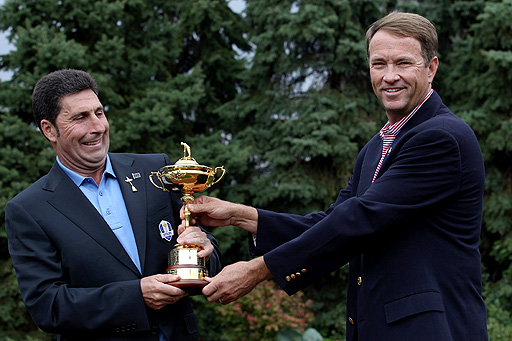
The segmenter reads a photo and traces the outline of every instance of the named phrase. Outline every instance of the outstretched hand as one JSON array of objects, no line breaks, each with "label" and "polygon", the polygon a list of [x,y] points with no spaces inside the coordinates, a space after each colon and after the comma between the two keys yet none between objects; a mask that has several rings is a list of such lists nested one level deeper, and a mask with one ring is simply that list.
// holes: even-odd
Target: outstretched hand
[{"label": "outstretched hand", "polygon": [[[258,214],[256,209],[252,207],[233,203],[216,198],[205,196],[198,196],[192,203],[187,205],[190,212],[191,212],[190,225],[201,225],[213,227],[233,225],[239,227],[252,233],[256,233],[257,228]],[[184,206],[180,211],[180,217],[183,223],[179,226],[178,233],[184,232],[185,227],[185,221]]]},{"label": "outstretched hand", "polygon": [[[202,225],[214,227],[231,225],[232,213],[230,209],[230,205],[235,205],[235,204],[215,198],[206,196],[200,196],[194,199],[193,203],[187,205],[191,214],[190,225]],[[180,217],[183,222],[185,217],[184,212],[184,205],[180,211]]]},{"label": "outstretched hand", "polygon": [[212,278],[204,278],[210,283],[203,288],[202,292],[210,302],[217,302],[223,304],[228,304],[251,292],[260,282],[273,277],[271,273],[264,262],[263,257],[259,257],[248,262],[242,261],[227,266],[218,274]]}]

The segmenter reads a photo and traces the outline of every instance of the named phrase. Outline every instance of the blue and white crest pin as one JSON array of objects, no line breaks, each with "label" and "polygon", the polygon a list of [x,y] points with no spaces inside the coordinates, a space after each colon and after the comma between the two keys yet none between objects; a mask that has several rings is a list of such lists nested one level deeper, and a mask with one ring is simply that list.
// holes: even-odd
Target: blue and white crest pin
[{"label": "blue and white crest pin", "polygon": [[170,242],[174,234],[174,230],[172,229],[172,225],[167,221],[166,220],[162,220],[159,225],[160,234],[162,238]]}]

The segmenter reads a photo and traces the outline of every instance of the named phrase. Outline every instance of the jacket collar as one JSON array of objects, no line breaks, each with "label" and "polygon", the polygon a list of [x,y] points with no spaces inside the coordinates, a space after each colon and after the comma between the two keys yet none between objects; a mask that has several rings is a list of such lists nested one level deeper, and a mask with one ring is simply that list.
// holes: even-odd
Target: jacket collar
[{"label": "jacket collar", "polygon": [[[48,174],[46,182],[42,189],[53,193],[47,201],[99,244],[107,250],[116,258],[136,273],[140,275],[138,270],[106,222],[80,190],[64,172],[56,162]],[[140,181],[140,185],[136,184],[138,192],[132,192],[130,184],[125,182],[126,177],[132,177],[132,173],[139,172],[143,178],[142,172],[134,168],[135,158],[122,155],[110,154],[112,165],[120,185],[133,229],[143,273],[146,250],[146,228],[145,224],[146,210],[146,195],[144,181]]]},{"label": "jacket collar", "polygon": [[442,100],[436,91],[433,92],[426,102],[423,104],[413,116],[404,126],[397,136],[397,140],[414,127],[428,120],[435,116],[442,104]]},{"label": "jacket collar", "polygon": [[[397,152],[394,146],[398,145],[400,140],[413,128],[430,119],[436,115],[442,105],[442,100],[435,90],[425,102],[403,127],[396,137],[391,147],[388,151],[389,153],[384,159],[378,174],[376,180],[382,175],[389,166]],[[374,173],[381,156],[382,148],[382,140],[379,134],[376,134],[368,143],[365,147],[365,155],[363,161],[362,159],[361,174],[359,180],[359,185],[357,189],[357,195],[362,195],[371,186]]]}]

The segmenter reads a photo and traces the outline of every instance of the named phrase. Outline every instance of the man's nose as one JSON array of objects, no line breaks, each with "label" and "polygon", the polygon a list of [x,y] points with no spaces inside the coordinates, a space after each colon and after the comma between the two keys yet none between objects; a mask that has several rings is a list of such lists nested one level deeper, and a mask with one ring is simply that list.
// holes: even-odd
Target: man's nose
[{"label": "man's nose", "polygon": [[92,133],[102,133],[106,131],[108,126],[108,122],[104,116],[91,115],[92,117],[90,120],[90,129]]},{"label": "man's nose", "polygon": [[395,82],[400,79],[400,75],[397,69],[393,64],[389,64],[386,68],[385,73],[383,78],[385,82],[391,83]]}]

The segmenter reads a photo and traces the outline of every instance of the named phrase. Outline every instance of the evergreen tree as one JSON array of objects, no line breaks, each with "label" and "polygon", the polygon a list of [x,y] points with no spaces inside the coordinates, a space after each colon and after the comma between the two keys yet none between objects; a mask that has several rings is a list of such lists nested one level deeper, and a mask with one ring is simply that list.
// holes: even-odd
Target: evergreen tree
[{"label": "evergreen tree", "polygon": [[221,107],[236,123],[236,130],[232,130],[230,144],[247,151],[247,169],[243,169],[237,180],[236,199],[266,208],[299,213],[326,209],[350,175],[355,158],[362,144],[375,133],[376,126],[367,122],[382,121],[382,112],[372,94],[368,76],[364,38],[365,29],[380,13],[373,2],[307,1],[247,1],[246,19],[250,27],[249,40],[256,48],[251,60],[251,66],[245,74],[242,93],[236,99]]}]

